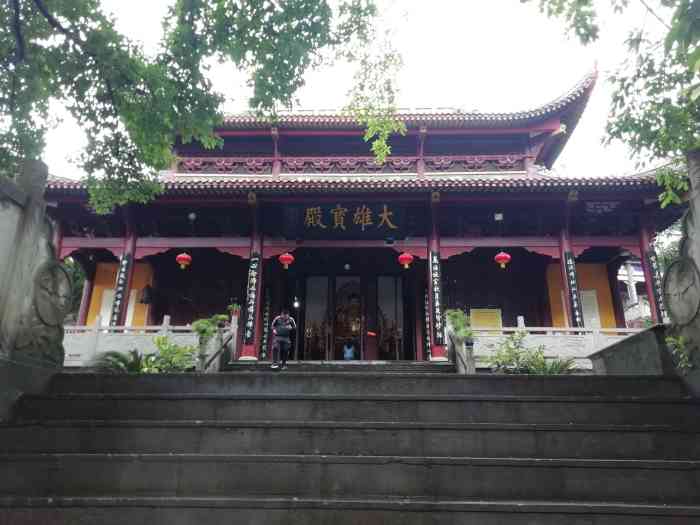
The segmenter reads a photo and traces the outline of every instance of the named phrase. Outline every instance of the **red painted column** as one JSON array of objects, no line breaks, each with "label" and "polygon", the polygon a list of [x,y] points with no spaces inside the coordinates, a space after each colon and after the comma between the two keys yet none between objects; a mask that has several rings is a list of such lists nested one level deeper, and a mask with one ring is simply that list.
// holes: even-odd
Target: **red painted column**
[{"label": "red painted column", "polygon": [[244,308],[243,327],[242,325],[243,342],[239,360],[258,360],[262,331],[262,308],[263,250],[262,234],[260,230],[259,211],[256,201],[252,199],[252,211],[253,215],[248,278]]},{"label": "red painted column", "polygon": [[431,197],[431,231],[429,239],[428,268],[428,291],[430,314],[430,361],[444,361],[448,360],[444,339],[442,292],[442,285],[439,230],[439,193],[434,193]]},{"label": "red painted column", "polygon": [[570,291],[568,283],[566,263],[565,252],[571,248],[564,228],[561,229],[560,236],[559,251],[560,269],[562,284],[562,288],[564,292],[563,303],[564,315],[567,327],[573,326],[572,321],[572,317],[570,301],[568,299],[570,296]]},{"label": "red painted column", "polygon": [[656,324],[663,322],[663,317],[660,305],[661,294],[660,293],[661,284],[656,265],[656,257],[651,242],[651,236],[648,228],[645,224],[640,229],[640,242],[641,262],[644,275],[645,286],[650,307],[652,322]]}]

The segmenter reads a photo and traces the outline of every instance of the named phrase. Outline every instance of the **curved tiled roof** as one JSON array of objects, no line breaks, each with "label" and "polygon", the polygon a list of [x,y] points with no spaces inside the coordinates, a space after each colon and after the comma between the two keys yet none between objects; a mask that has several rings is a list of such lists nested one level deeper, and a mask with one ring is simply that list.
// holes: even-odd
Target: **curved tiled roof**
[{"label": "curved tiled roof", "polygon": [[[252,191],[271,192],[306,192],[335,191],[339,192],[390,191],[430,191],[435,190],[485,192],[512,191],[529,191],[533,192],[564,191],[572,189],[591,190],[640,189],[656,189],[656,180],[654,174],[642,174],[600,177],[594,176],[572,177],[549,174],[530,175],[523,173],[446,173],[419,175],[415,173],[387,174],[323,174],[246,175],[224,175],[168,174],[162,177],[166,194],[184,194],[203,195],[236,193]],[[47,189],[52,193],[81,193],[86,190],[80,181],[50,179]]]},{"label": "curved tiled roof", "polygon": [[[397,117],[410,127],[426,125],[452,128],[471,127],[512,127],[540,121],[575,108],[580,103],[584,105],[597,79],[597,70],[587,75],[565,94],[546,104],[529,110],[512,112],[490,112],[428,109],[414,110],[399,110]],[[224,118],[222,129],[246,129],[267,128],[273,124],[279,127],[304,128],[352,128],[361,126],[352,116],[342,113],[327,111],[306,112],[279,113],[274,120],[261,118],[253,114],[240,114],[230,115]]]}]

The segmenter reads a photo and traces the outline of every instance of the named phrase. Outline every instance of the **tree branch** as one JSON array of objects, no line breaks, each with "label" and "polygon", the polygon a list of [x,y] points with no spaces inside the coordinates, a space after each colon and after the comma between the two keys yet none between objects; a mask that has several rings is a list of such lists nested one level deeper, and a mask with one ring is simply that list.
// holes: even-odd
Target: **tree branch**
[{"label": "tree branch", "polygon": [[671,26],[658,15],[649,5],[646,1],[647,0],[639,0],[640,2],[650,14],[656,18],[666,29],[671,30]]},{"label": "tree branch", "polygon": [[105,84],[106,89],[116,113],[118,105],[114,91],[110,80],[104,72],[104,68],[97,59],[97,55],[88,48],[86,43],[81,39],[79,35],[72,32],[63,26],[50,12],[42,0],[33,0],[37,8],[47,21],[50,26],[73,41],[82,49],[84,53],[88,55],[94,60],[101,77]]},{"label": "tree branch", "polygon": [[16,49],[15,64],[18,64],[24,61],[25,57],[25,44],[21,24],[19,0],[11,0],[13,11],[13,20],[12,24],[14,35],[15,33]]},{"label": "tree branch", "polygon": [[80,38],[76,35],[72,34],[68,29],[64,28],[58,20],[50,13],[45,5],[42,0],[34,0],[34,3],[44,17],[51,26],[58,31],[73,40],[77,43],[82,47],[84,44]]}]

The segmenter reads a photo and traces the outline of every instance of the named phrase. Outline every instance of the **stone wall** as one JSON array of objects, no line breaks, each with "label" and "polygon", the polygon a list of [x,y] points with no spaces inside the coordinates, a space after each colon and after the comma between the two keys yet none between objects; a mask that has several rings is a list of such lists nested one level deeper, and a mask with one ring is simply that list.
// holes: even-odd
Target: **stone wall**
[{"label": "stone wall", "polygon": [[70,305],[71,291],[70,277],[56,259],[52,242],[53,228],[46,214],[46,205],[43,196],[48,174],[46,166],[38,161],[26,161],[15,180],[0,179],[0,419],[6,419],[14,402],[22,392],[41,391],[50,377],[63,364],[63,320]]}]

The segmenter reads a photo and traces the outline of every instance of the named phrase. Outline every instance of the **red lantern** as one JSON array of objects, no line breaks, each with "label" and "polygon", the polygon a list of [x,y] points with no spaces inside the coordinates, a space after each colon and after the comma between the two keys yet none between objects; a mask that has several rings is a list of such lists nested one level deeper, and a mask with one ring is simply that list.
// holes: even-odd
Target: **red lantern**
[{"label": "red lantern", "polygon": [[191,263],[192,261],[192,257],[188,254],[185,252],[181,253],[176,256],[176,261],[179,265],[182,270],[186,269]]},{"label": "red lantern", "polygon": [[279,262],[282,264],[284,269],[287,270],[289,267],[295,260],[294,256],[291,253],[285,252],[278,257]]},{"label": "red lantern", "polygon": [[414,259],[413,255],[407,252],[402,252],[398,257],[398,262],[406,269],[408,269],[412,263]]},{"label": "red lantern", "polygon": [[499,264],[502,269],[505,269],[507,264],[511,261],[511,255],[505,252],[501,251],[502,252],[497,253],[495,257],[494,258],[495,262]]}]

